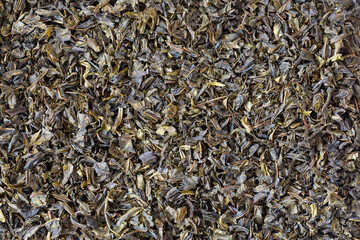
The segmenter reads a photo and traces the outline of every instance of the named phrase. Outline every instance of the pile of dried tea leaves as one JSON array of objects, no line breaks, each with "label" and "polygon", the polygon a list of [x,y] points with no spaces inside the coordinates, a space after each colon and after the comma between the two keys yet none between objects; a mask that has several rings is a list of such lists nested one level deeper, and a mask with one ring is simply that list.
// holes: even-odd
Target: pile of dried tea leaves
[{"label": "pile of dried tea leaves", "polygon": [[0,212],[0,239],[211,239],[215,240],[246,239],[360,239],[360,109],[360,2],[356,0],[110,0],[61,1],[1,0],[0,5]]}]

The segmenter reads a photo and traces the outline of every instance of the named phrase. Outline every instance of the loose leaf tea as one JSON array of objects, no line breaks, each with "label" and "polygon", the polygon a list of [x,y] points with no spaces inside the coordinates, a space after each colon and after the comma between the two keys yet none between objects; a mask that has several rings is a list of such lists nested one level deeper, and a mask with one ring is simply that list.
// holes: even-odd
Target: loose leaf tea
[{"label": "loose leaf tea", "polygon": [[216,239],[360,239],[360,233],[360,117],[360,2],[356,0],[226,0],[204,1],[182,0],[102,0],[68,1],[0,0],[0,233],[1,239]]}]

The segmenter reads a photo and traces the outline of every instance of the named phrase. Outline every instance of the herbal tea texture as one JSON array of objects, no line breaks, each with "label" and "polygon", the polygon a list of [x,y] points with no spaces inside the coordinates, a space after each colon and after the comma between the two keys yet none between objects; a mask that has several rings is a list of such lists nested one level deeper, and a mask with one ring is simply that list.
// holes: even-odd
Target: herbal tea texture
[{"label": "herbal tea texture", "polygon": [[253,239],[317,239],[360,239],[360,0],[90,0],[72,1],[0,0],[0,239],[93,240],[97,239],[222,240]]}]

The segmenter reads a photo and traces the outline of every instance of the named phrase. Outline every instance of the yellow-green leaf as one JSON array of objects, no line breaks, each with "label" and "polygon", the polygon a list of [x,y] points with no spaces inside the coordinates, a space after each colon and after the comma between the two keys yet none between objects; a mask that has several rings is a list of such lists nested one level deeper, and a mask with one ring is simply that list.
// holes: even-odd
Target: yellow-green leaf
[{"label": "yellow-green leaf", "polygon": [[338,60],[343,60],[343,58],[342,54],[336,54],[333,56],[329,59],[328,58],[328,63],[330,61],[334,62]]},{"label": "yellow-green leaf", "polygon": [[190,195],[195,195],[195,192],[191,190],[185,190],[181,192],[181,196]]},{"label": "yellow-green leaf", "polygon": [[0,208],[0,222],[1,222],[5,223],[6,221],[5,215],[4,214],[2,210]]},{"label": "yellow-green leaf", "polygon": [[266,176],[270,176],[270,172],[269,174],[267,166],[266,164],[262,162],[260,165],[261,166],[261,170]]},{"label": "yellow-green leaf", "polygon": [[244,116],[241,120],[241,122],[246,131],[249,133],[253,130],[253,128],[249,123],[249,122],[246,116]]},{"label": "yellow-green leaf", "polygon": [[222,87],[227,86],[225,84],[218,82],[212,82],[208,83],[209,86],[213,86]]},{"label": "yellow-green leaf", "polygon": [[312,218],[316,217],[318,213],[318,210],[317,205],[313,204],[311,206],[311,210]]}]

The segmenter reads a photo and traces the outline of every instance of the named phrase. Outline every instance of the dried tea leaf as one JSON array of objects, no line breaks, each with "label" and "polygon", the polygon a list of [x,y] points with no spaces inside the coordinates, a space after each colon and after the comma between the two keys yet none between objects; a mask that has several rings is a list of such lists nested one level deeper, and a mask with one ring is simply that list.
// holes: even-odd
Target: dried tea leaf
[{"label": "dried tea leaf", "polygon": [[269,174],[268,169],[265,163],[260,163],[261,169],[261,170],[266,176],[270,176],[270,172]]},{"label": "dried tea leaf", "polygon": [[209,82],[208,85],[211,86],[223,87],[226,86],[226,85],[219,82]]},{"label": "dried tea leaf", "polygon": [[43,225],[37,225],[32,227],[27,231],[26,231],[25,235],[22,237],[26,240],[32,237],[42,226]]},{"label": "dried tea leaf", "polygon": [[157,156],[154,153],[150,152],[144,152],[146,153],[142,153],[139,157],[139,159],[144,163],[142,164],[147,164],[151,162],[153,162],[157,160]]},{"label": "dried tea leaf", "polygon": [[175,223],[176,223],[180,224],[183,220],[184,219],[187,212],[187,208],[186,207],[182,207],[182,208],[177,209],[175,216]]},{"label": "dried tea leaf", "polygon": [[134,207],[129,210],[123,215],[118,219],[115,225],[116,232],[119,233],[120,233],[122,229],[126,227],[127,223],[128,220],[138,214],[142,209],[141,207]]},{"label": "dried tea leaf", "polygon": [[94,38],[88,38],[87,41],[88,46],[93,50],[96,52],[100,52],[101,48],[100,47]]},{"label": "dried tea leaf", "polygon": [[27,239],[339,239],[355,239],[360,237],[359,221],[360,177],[359,171],[360,135],[359,33],[360,5],[356,0],[307,1],[303,0],[211,1],[108,1],[17,1],[0,1],[0,76],[0,162],[1,180],[0,239],[22,238]]},{"label": "dried tea leaf", "polygon": [[5,223],[6,221],[5,215],[4,214],[2,210],[0,208],[0,222]]},{"label": "dried tea leaf", "polygon": [[65,185],[68,181],[70,177],[73,172],[73,165],[70,163],[69,163],[63,166],[63,168],[64,176],[62,182],[63,185]]},{"label": "dried tea leaf", "polygon": [[318,214],[318,209],[316,204],[311,204],[311,212],[312,218],[316,217]]},{"label": "dried tea leaf", "polygon": [[34,192],[36,193],[32,193],[31,197],[30,195],[31,203],[32,205],[36,207],[46,207],[47,205],[48,198],[47,195],[41,192]]},{"label": "dried tea leaf", "polygon": [[248,118],[244,116],[241,120],[241,123],[247,132],[250,133],[252,132],[253,128],[249,123]]}]

